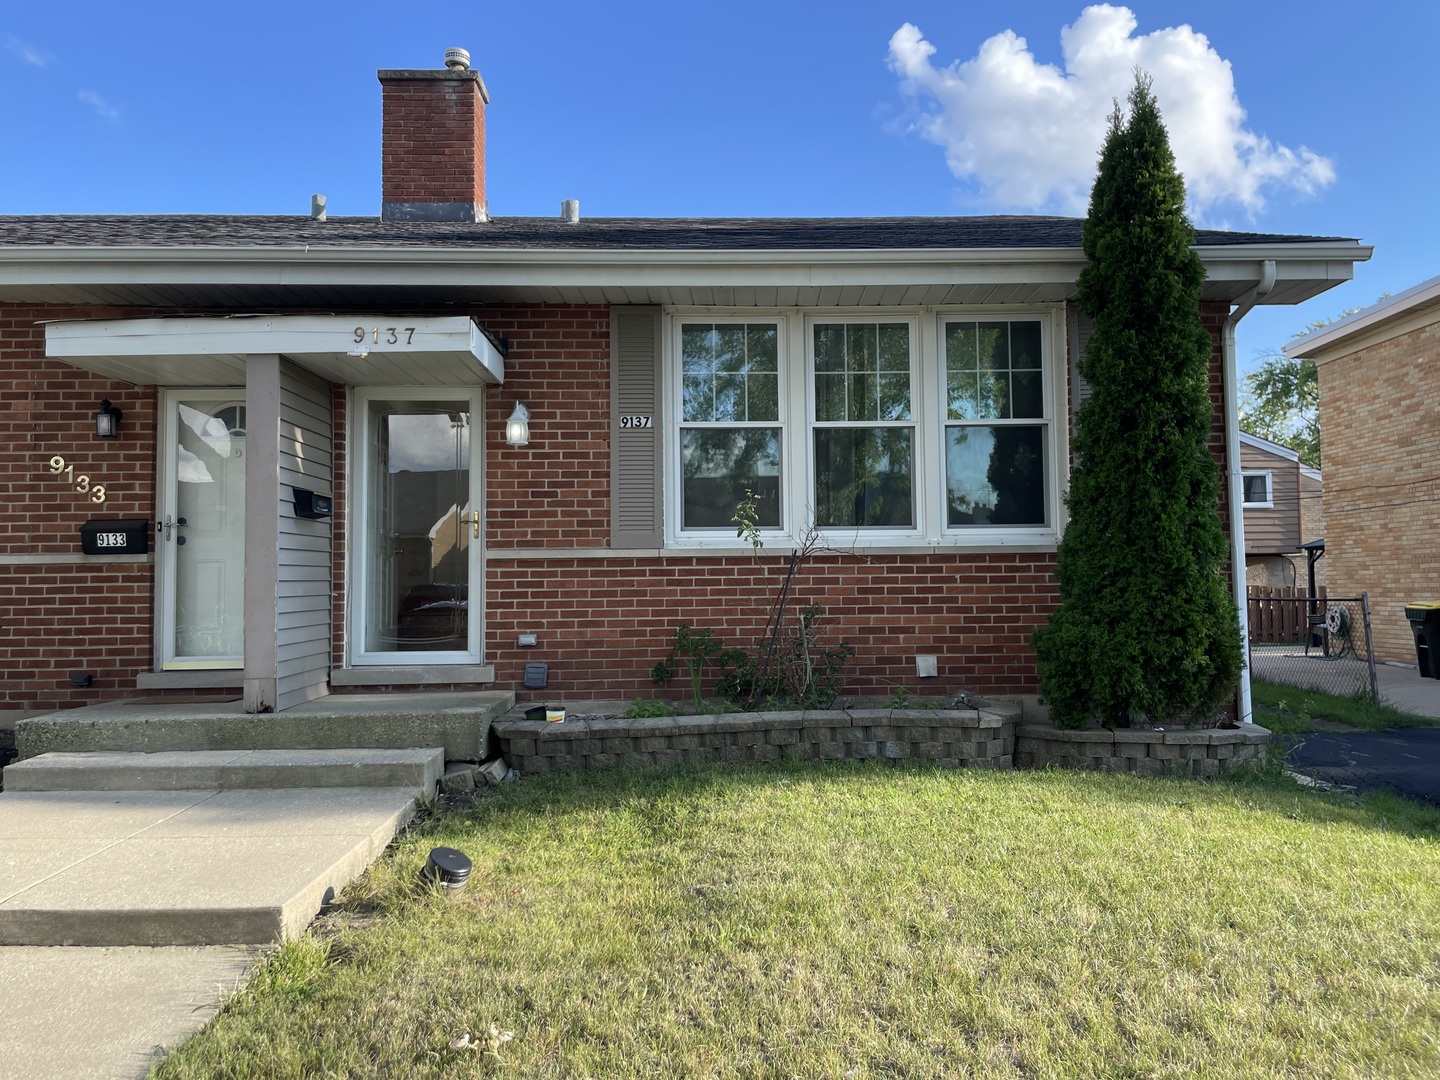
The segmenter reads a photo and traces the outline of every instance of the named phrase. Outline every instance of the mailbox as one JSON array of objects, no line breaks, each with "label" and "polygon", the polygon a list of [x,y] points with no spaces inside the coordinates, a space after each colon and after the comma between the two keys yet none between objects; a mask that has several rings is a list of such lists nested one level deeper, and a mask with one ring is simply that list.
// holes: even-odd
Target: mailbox
[{"label": "mailbox", "polygon": [[80,525],[82,553],[89,555],[118,554],[148,554],[151,523],[148,519],[123,519],[119,520],[90,520]]},{"label": "mailbox", "polygon": [[321,495],[309,490],[293,488],[295,513],[297,517],[309,519],[327,519],[331,517],[332,511],[332,500],[330,496]]}]

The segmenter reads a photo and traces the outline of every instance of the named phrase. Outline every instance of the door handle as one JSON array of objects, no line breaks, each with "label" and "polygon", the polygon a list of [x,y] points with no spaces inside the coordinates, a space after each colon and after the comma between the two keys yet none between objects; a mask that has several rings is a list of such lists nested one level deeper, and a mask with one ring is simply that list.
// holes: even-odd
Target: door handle
[{"label": "door handle", "polygon": [[[157,531],[163,531],[165,541],[171,539],[173,530],[181,527],[185,527],[188,523],[185,517],[172,518],[168,513],[163,522],[157,522]],[[183,543],[183,539],[179,542]]]},{"label": "door handle", "polygon": [[480,538],[480,516],[478,510],[472,511],[472,529],[473,527],[472,537],[476,539]]}]

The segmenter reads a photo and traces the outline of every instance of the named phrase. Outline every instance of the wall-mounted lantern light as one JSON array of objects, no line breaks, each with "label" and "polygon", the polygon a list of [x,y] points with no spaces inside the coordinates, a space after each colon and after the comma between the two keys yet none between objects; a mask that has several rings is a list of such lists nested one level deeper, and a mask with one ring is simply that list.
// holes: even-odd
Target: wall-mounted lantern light
[{"label": "wall-mounted lantern light", "polygon": [[101,438],[114,438],[118,433],[118,426],[123,414],[121,410],[114,407],[108,399],[103,399],[95,415],[96,435]]},{"label": "wall-mounted lantern light", "polygon": [[527,445],[529,441],[529,410],[522,404],[517,402],[506,423],[505,439],[509,445],[518,447]]}]

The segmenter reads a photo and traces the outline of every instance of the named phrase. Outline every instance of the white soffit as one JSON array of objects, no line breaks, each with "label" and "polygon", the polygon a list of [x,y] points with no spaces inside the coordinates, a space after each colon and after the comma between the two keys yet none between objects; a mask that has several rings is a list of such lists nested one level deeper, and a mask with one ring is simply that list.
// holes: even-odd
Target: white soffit
[{"label": "white soffit", "polygon": [[335,316],[243,315],[55,322],[46,325],[46,355],[103,376],[137,384],[184,385],[244,385],[246,356],[279,354],[329,381],[352,385],[426,385],[443,386],[501,384],[504,380],[504,358],[469,317]]}]

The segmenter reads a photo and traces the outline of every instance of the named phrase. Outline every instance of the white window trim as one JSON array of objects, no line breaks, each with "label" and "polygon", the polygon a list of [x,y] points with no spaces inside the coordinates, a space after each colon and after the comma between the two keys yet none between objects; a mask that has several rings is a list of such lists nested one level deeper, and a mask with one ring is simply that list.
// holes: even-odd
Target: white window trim
[{"label": "white window trim", "polygon": [[[351,386],[347,395],[347,425],[346,514],[349,521],[346,566],[346,606],[344,654],[346,670],[382,667],[422,669],[437,666],[476,666],[484,663],[485,599],[484,523],[486,519],[485,453],[485,391],[479,386]],[[481,543],[469,545],[469,590],[468,649],[464,651],[364,651],[366,598],[365,561],[368,555],[368,532],[364,518],[367,508],[369,403],[374,400],[430,400],[437,399],[468,400],[471,408],[471,507],[480,511]]]},{"label": "white window trim", "polygon": [[1262,502],[1242,501],[1242,505],[1242,509],[1272,509],[1274,505],[1273,475],[1271,470],[1242,470],[1242,500],[1244,496],[1244,487],[1243,480],[1253,477],[1264,476],[1266,483],[1266,499]]},{"label": "white window trim", "polygon": [[[1063,305],[1019,305],[1003,307],[809,308],[730,308],[674,307],[664,311],[662,391],[666,405],[663,438],[666,549],[751,549],[732,529],[680,530],[682,476],[679,468],[680,394],[680,326],[693,321],[778,322],[782,443],[781,528],[760,530],[766,549],[784,550],[798,542],[814,502],[812,420],[814,409],[810,327],[816,322],[909,322],[912,326],[912,422],[915,436],[913,489],[916,501],[916,528],[833,529],[821,535],[823,544],[842,549],[881,549],[1054,550],[1067,520],[1063,499],[1069,476],[1069,414],[1056,404],[1068,402],[1068,363]],[[1044,407],[1048,458],[1046,526],[948,526],[946,522],[944,459],[945,398],[940,329],[945,320],[1005,320],[1039,316],[1047,377],[1044,381]]]}]

